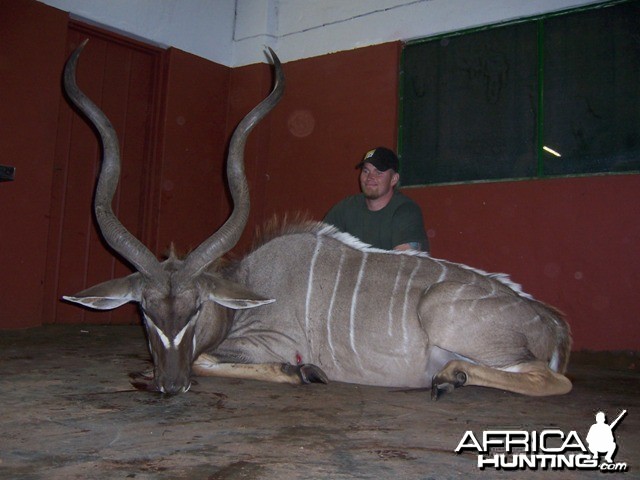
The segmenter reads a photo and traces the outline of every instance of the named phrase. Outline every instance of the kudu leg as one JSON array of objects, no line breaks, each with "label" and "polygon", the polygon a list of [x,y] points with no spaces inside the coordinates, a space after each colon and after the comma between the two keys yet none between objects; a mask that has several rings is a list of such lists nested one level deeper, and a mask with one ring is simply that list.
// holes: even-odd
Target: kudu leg
[{"label": "kudu leg", "polygon": [[279,383],[285,383],[295,385],[311,383],[329,383],[328,377],[320,368],[312,364],[294,365],[283,363],[244,364],[240,363],[227,363],[221,362],[214,356],[207,354],[201,354],[192,365],[192,372],[197,375],[230,378],[247,379]]},{"label": "kudu leg", "polygon": [[442,393],[449,392],[458,387],[465,385],[483,386],[492,388],[496,388],[521,394],[533,396],[544,396],[566,394],[572,389],[571,381],[563,375],[552,371],[543,361],[532,361],[512,367],[507,371],[476,364],[460,360],[452,360],[432,379],[432,398],[437,399]]}]

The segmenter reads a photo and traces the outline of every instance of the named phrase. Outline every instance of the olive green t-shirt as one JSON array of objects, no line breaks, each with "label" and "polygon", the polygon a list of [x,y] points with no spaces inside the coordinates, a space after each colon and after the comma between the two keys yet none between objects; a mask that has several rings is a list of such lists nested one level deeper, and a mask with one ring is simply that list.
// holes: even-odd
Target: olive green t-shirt
[{"label": "olive green t-shirt", "polygon": [[348,197],[335,205],[324,218],[325,223],[333,225],[340,230],[356,237],[363,242],[377,248],[390,250],[399,245],[409,243],[418,243],[421,250],[428,251],[429,246],[424,227],[421,209],[415,202],[399,192],[395,192],[389,204],[379,211],[370,211],[367,207],[364,195],[360,194]]}]

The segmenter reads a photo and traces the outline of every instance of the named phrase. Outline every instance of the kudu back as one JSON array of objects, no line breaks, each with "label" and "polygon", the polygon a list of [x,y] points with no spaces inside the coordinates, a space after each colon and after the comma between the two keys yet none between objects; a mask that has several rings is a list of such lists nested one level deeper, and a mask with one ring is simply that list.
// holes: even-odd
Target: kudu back
[{"label": "kudu back", "polygon": [[83,44],[71,56],[65,68],[64,83],[68,96],[97,128],[103,144],[103,159],[94,205],[100,231],[109,245],[136,268],[136,273],[91,287],[65,299],[94,309],[111,309],[131,301],[140,303],[154,365],[153,377],[146,388],[166,393],[184,392],[189,388],[191,374],[245,378],[296,384],[332,380],[372,385],[432,388],[432,398],[461,385],[482,385],[529,395],[550,395],[570,392],[571,382],[563,375],[568,363],[571,341],[569,328],[559,312],[524,293],[504,275],[495,275],[414,252],[393,252],[374,249],[328,225],[317,222],[283,223],[241,260],[221,268],[217,260],[234,247],[246,225],[249,209],[249,195],[242,156],[249,131],[277,104],[284,91],[284,74],[278,57],[270,50],[275,70],[274,90],[243,119],[232,136],[227,163],[227,177],[235,206],[226,223],[183,260],[172,255],[162,263],[119,223],[110,207],[118,180],[120,165],[117,136],[107,118],[75,85],[75,69]]}]

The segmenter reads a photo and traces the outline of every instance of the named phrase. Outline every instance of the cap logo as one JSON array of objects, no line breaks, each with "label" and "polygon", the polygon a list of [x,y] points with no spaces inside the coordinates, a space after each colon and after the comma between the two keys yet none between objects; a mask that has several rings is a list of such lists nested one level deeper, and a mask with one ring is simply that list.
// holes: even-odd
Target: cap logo
[{"label": "cap logo", "polygon": [[364,159],[365,160],[372,157],[374,154],[376,150],[377,149],[374,149],[369,151],[365,154]]}]

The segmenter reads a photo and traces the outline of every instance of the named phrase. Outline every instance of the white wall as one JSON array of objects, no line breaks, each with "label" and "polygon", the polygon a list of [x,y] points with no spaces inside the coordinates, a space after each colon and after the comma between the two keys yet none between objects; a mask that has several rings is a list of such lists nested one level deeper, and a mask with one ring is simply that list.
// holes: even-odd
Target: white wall
[{"label": "white wall", "polygon": [[37,0],[54,7],[69,12],[77,18],[139,38],[153,44],[164,46],[172,46],[227,66],[232,66],[232,42],[235,19],[235,0]]},{"label": "white wall", "polygon": [[42,2],[90,20],[159,44],[173,46],[222,64],[233,67],[265,61],[262,51],[267,44],[275,49],[282,60],[288,61],[397,40],[406,40],[560,10],[597,2],[602,0],[38,0]]}]

